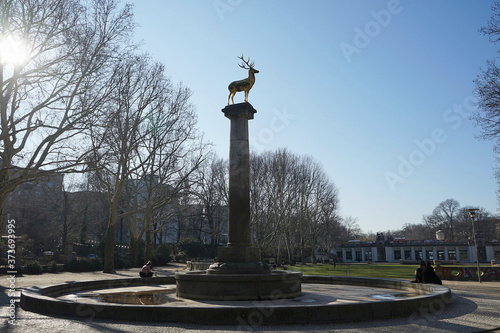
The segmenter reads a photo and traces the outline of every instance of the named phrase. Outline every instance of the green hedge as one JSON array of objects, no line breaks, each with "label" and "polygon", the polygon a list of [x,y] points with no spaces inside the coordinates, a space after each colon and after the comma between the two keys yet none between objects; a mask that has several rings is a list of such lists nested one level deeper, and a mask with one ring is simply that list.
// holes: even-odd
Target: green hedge
[{"label": "green hedge", "polygon": [[167,244],[160,244],[156,249],[153,255],[153,256],[152,260],[153,266],[166,266],[171,259],[170,257],[171,249],[171,245]]},{"label": "green hedge", "polygon": [[67,271],[76,272],[96,271],[101,270],[103,269],[103,265],[101,260],[98,258],[75,257],[67,266],[66,269]]},{"label": "green hedge", "polygon": [[22,273],[30,275],[31,274],[42,274],[42,268],[39,262],[35,260],[33,261],[27,261],[22,267]]}]

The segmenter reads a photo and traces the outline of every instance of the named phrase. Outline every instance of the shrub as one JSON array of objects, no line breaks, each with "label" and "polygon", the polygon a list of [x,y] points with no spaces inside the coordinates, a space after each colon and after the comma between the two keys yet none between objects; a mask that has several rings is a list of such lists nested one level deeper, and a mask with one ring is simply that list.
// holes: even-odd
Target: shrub
[{"label": "shrub", "polygon": [[49,273],[57,273],[59,270],[59,268],[56,262],[54,261],[50,261],[47,266],[47,269]]},{"label": "shrub", "polygon": [[186,253],[182,251],[174,255],[174,261],[177,262],[183,262],[185,263],[188,258]]},{"label": "shrub", "polygon": [[68,270],[74,272],[79,272],[94,271],[101,270],[102,268],[102,261],[98,258],[75,257],[68,266]]},{"label": "shrub", "polygon": [[114,263],[115,269],[121,269],[128,268],[132,267],[131,261],[127,257],[126,255],[115,253],[114,259]]},{"label": "shrub", "polygon": [[204,258],[207,254],[207,250],[203,243],[200,240],[192,238],[182,239],[178,244],[178,248],[181,252],[185,252],[187,259]]},{"label": "shrub", "polygon": [[27,261],[22,267],[22,272],[25,274],[42,274],[42,268],[39,262],[37,261]]},{"label": "shrub", "polygon": [[152,259],[153,265],[158,266],[163,266],[167,264],[170,260],[170,245],[168,244],[160,244],[156,249]]}]

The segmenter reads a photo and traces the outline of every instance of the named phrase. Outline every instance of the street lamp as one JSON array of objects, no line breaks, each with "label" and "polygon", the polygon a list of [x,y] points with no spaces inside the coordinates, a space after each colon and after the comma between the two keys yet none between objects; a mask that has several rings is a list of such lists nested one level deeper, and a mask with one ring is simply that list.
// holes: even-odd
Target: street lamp
[{"label": "street lamp", "polygon": [[479,266],[479,255],[477,241],[475,229],[474,222],[476,211],[480,210],[478,209],[466,209],[466,210],[471,218],[472,224],[473,236],[476,252],[477,271],[478,279],[479,283],[481,283],[481,274]]}]

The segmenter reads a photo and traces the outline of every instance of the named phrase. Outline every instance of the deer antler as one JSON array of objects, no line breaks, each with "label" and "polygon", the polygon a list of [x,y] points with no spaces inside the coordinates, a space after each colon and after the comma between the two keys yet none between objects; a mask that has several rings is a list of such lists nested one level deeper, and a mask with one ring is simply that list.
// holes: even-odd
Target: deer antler
[{"label": "deer antler", "polygon": [[[250,59],[249,57],[248,60],[245,60],[243,55],[243,53],[241,57],[237,57],[240,59],[245,63],[243,64],[241,64],[239,64],[240,67],[246,69],[253,68],[254,66],[254,62],[249,63]],[[247,67],[249,68],[245,67],[245,65],[243,65],[245,64],[250,67]]]}]

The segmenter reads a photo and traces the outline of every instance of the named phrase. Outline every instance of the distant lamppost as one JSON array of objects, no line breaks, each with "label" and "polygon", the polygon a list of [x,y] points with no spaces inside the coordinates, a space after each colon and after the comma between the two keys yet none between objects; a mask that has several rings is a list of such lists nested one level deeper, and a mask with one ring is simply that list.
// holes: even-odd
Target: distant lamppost
[{"label": "distant lamppost", "polygon": [[472,222],[473,237],[476,251],[477,272],[479,284],[480,282],[481,284],[481,274],[479,266],[479,255],[477,241],[476,235],[474,222],[476,211],[480,210],[478,209],[466,209],[467,213],[468,212]]}]

